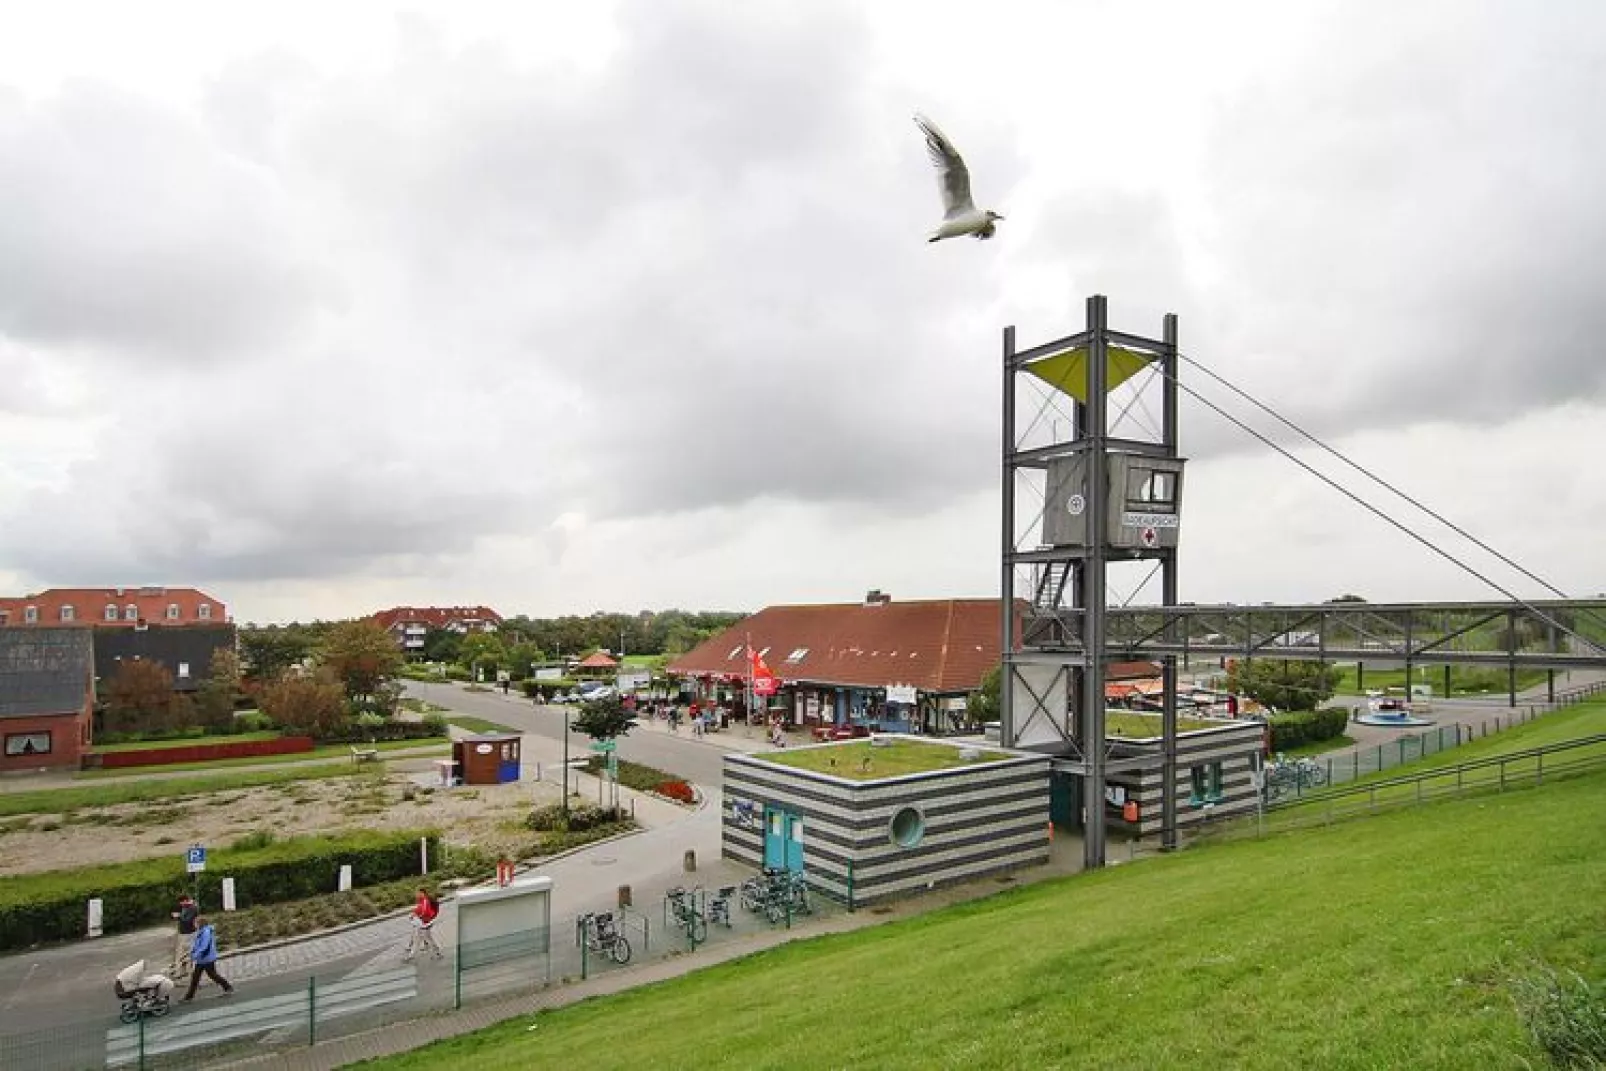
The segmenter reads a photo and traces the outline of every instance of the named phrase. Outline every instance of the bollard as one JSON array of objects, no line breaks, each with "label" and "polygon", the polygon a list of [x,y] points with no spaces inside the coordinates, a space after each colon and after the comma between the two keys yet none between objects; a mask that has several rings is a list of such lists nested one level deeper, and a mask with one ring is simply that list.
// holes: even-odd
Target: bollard
[{"label": "bollard", "polygon": [[627,884],[618,885],[617,894],[617,906],[621,909],[632,907],[632,897],[631,886]]},{"label": "bollard", "polygon": [[696,853],[694,849],[687,849],[684,854],[683,867],[685,872],[691,873],[696,871],[697,867],[696,862]]}]

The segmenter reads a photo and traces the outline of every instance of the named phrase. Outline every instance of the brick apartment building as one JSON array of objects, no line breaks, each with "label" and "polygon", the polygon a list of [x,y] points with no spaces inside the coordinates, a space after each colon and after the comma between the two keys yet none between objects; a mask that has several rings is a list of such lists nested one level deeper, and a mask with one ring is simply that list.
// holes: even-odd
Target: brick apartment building
[{"label": "brick apartment building", "polygon": [[421,656],[427,634],[432,629],[442,629],[464,634],[472,632],[495,632],[504,621],[501,615],[486,606],[467,607],[396,607],[375,613],[371,618],[392,636],[401,650],[408,656]]},{"label": "brick apartment building", "polygon": [[84,625],[108,627],[137,628],[158,625],[226,624],[229,620],[225,604],[195,588],[140,587],[86,588],[54,588],[21,597],[0,597],[0,627]]},{"label": "brick apartment building", "polygon": [[[223,602],[193,587],[54,588],[19,597],[0,597],[0,633],[37,629],[76,629],[90,634],[95,677],[108,681],[117,672],[117,664],[126,659],[146,659],[162,663],[172,675],[176,691],[193,691],[207,676],[213,653],[220,649],[235,649],[236,631]],[[9,678],[0,672],[0,692],[13,685]]]}]

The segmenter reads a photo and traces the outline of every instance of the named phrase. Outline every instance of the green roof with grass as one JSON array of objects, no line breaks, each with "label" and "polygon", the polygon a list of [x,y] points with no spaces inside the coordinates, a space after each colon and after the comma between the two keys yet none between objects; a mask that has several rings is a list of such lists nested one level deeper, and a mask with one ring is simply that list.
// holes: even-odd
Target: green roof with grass
[{"label": "green roof with grass", "polygon": [[751,757],[779,765],[859,781],[868,781],[977,766],[1023,756],[1006,752],[891,737],[879,746],[873,746],[868,738],[816,746],[757,753]]},{"label": "green roof with grass", "polygon": [[[1162,734],[1162,717],[1158,714],[1111,709],[1106,711],[1106,736],[1134,739],[1160,738]],[[1225,726],[1246,724],[1241,721],[1184,717],[1179,714],[1177,721],[1178,734],[1221,728]]]}]

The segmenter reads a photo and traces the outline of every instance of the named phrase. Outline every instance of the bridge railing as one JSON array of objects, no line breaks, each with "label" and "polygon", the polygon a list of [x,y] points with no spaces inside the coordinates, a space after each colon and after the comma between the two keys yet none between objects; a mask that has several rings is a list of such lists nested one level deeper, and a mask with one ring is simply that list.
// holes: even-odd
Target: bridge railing
[{"label": "bridge railing", "polygon": [[1221,825],[1205,834],[1214,838],[1253,836],[1327,824],[1347,817],[1473,793],[1500,792],[1554,781],[1606,768],[1606,734],[1593,734],[1581,738],[1401,776],[1315,791],[1297,802],[1265,810],[1261,815]]}]

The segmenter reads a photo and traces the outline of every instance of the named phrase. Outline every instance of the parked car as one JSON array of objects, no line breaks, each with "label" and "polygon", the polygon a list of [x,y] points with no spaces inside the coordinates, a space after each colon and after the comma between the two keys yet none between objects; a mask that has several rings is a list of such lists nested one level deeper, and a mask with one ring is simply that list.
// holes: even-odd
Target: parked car
[{"label": "parked car", "polygon": [[861,738],[871,736],[871,729],[865,725],[850,723],[837,725],[826,725],[815,727],[813,731],[813,736],[815,740],[823,742]]}]

